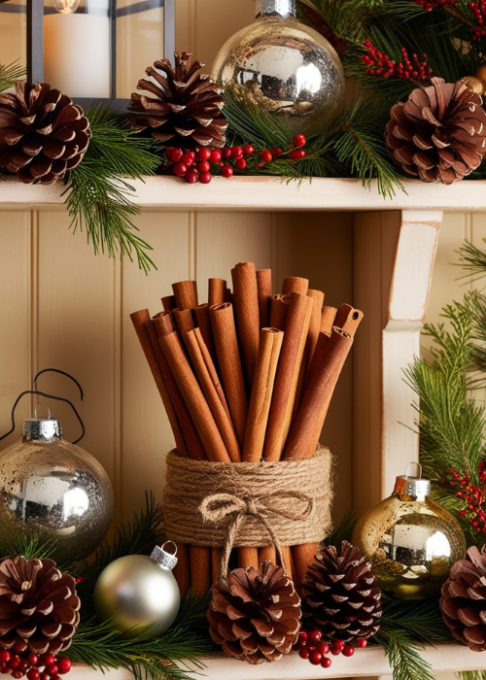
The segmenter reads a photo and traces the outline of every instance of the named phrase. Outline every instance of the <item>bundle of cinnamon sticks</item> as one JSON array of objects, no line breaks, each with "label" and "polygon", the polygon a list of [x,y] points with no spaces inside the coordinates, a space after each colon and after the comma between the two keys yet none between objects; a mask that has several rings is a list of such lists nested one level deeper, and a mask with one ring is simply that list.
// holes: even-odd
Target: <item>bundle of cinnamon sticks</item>
[{"label": "bundle of cinnamon sticks", "polygon": [[[208,303],[199,304],[196,282],[186,281],[173,284],[173,294],[162,298],[163,310],[152,317],[147,309],[132,313],[131,318],[168,415],[179,454],[195,459],[231,463],[287,460],[308,458],[314,455],[334,390],[363,314],[346,303],[338,309],[324,306],[324,292],[310,289],[308,279],[293,277],[284,278],[282,293],[273,295],[271,269],[256,270],[253,263],[239,263],[232,270],[232,292],[223,279],[208,279]],[[175,572],[182,594],[190,587],[203,595],[218,578],[219,549],[178,545],[179,561]],[[285,567],[298,586],[317,549],[317,544],[284,547]],[[262,559],[276,560],[274,546],[237,548],[239,566],[258,566]]]}]

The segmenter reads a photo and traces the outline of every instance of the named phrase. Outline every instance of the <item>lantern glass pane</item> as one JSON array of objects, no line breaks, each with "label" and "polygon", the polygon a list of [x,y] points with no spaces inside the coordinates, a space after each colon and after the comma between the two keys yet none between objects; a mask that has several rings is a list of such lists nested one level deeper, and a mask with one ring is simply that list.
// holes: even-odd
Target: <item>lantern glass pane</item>
[{"label": "lantern glass pane", "polygon": [[[64,14],[55,10],[52,2],[46,3],[44,22],[44,70],[46,82],[73,98],[108,98],[110,94],[110,25],[108,0],[81,0],[78,9],[73,13]],[[69,0],[59,0],[67,4]]]},{"label": "lantern glass pane", "polygon": [[0,64],[7,65],[17,62],[21,66],[26,67],[26,0],[11,0],[7,2],[0,2]]},{"label": "lantern glass pane", "polygon": [[145,69],[155,61],[163,57],[164,49],[163,39],[164,13],[162,0],[148,0],[135,2],[131,0],[117,0],[116,51],[117,68],[116,73],[116,98],[130,98],[131,93],[135,91],[139,80],[145,76]]}]

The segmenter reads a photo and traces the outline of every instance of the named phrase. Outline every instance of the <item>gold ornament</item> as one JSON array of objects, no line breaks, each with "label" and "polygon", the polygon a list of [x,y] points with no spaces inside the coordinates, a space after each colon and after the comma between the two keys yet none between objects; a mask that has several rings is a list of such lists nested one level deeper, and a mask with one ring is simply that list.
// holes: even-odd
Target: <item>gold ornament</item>
[{"label": "gold ornament", "polygon": [[115,560],[105,568],[99,577],[94,590],[94,603],[98,617],[103,621],[111,619],[114,627],[125,634],[126,638],[149,639],[161,634],[173,624],[180,607],[180,591],[172,571],[178,561],[175,555],[163,550],[166,544],[171,543],[177,549],[172,540],[160,547],[156,546],[150,557],[145,555],[128,555]]},{"label": "gold ornament", "polygon": [[480,66],[475,74],[476,78],[482,81],[484,87],[486,88],[486,64]]},{"label": "gold ornament", "polygon": [[453,564],[464,557],[467,545],[461,527],[453,515],[430,498],[430,480],[421,479],[421,466],[417,464],[420,473],[414,477],[404,475],[397,478],[393,495],[379,503],[360,519],[354,531],[352,542],[368,557],[377,576],[377,583],[381,589],[401,599],[422,599],[438,594],[442,585],[447,579]]},{"label": "gold ornament", "polygon": [[461,82],[465,83],[468,88],[473,92],[480,95],[484,95],[484,90],[485,84],[482,80],[477,77],[473,76],[466,76],[461,79]]}]

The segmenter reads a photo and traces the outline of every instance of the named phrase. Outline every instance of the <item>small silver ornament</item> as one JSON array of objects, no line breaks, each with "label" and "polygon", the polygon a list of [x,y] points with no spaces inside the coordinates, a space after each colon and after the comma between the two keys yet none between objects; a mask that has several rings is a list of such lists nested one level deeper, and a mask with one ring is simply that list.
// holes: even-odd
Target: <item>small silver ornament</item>
[{"label": "small silver ornament", "polygon": [[[173,541],[168,541],[161,547],[156,546],[150,557],[145,555],[130,555],[115,560],[105,568],[97,580],[94,591],[94,602],[97,615],[102,622],[111,619],[114,627],[125,634],[126,638],[148,639],[158,636],[168,629],[176,619],[180,606],[180,591],[172,570],[178,562],[176,555],[177,549]],[[175,546],[175,553],[171,554],[164,549],[168,542]]]},{"label": "small silver ornament", "polygon": [[430,498],[431,481],[421,478],[421,465],[411,464],[417,466],[419,472],[414,476],[405,475],[397,477],[393,495],[375,506],[359,520],[354,531],[352,541],[370,561],[377,576],[377,583],[381,589],[401,599],[421,599],[437,595],[447,578],[454,563],[464,558],[466,547],[465,537],[457,519],[448,511]]},{"label": "small silver ornament", "polygon": [[113,491],[107,474],[99,462],[90,454],[81,448],[62,439],[61,420],[50,418],[50,411],[48,419],[30,419],[22,422],[22,439],[0,453],[0,554],[7,554],[22,533],[29,539],[38,539],[40,544],[51,542],[54,549],[52,557],[58,563],[75,561],[89,556],[103,540],[109,528],[113,512]]},{"label": "small silver ornament", "polygon": [[345,81],[344,72],[338,55],[332,46],[321,34],[296,19],[296,0],[258,0],[255,23],[243,29],[228,40],[217,55],[213,68],[213,78],[226,88],[239,100],[266,110],[284,121],[295,135],[299,133],[309,136],[327,130],[341,112],[343,106]]}]

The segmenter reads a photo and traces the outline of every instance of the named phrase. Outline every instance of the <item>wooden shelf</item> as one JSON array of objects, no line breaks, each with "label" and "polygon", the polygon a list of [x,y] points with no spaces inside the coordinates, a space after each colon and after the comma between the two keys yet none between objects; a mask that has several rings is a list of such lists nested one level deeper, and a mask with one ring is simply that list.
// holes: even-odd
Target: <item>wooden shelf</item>
[{"label": "wooden shelf", "polygon": [[[370,188],[363,187],[360,180],[344,179],[316,179],[308,181],[286,183],[278,179],[262,177],[214,178],[210,185],[187,185],[183,180],[166,177],[148,177],[145,182],[133,182],[135,200],[142,208],[150,210],[220,210],[285,211],[300,210],[315,211],[424,210],[438,210],[459,211],[486,210],[486,181],[463,181],[451,186],[425,184],[419,181],[409,180],[404,182],[406,193],[398,189],[393,200],[383,198],[378,192],[376,181],[372,182]],[[64,187],[60,184],[47,186],[22,184],[13,178],[0,179],[0,204],[3,209],[50,209],[63,206],[65,198],[61,197]]]},{"label": "wooden shelf", "polygon": [[[215,654],[202,660],[205,668],[194,673],[194,677],[207,677],[214,680],[310,680],[328,678],[368,677],[372,676],[391,675],[391,668],[381,648],[371,647],[364,650],[357,650],[353,657],[345,659],[342,655],[332,658],[332,666],[325,670],[320,666],[313,666],[308,662],[303,661],[297,654],[292,654],[274,663],[265,663],[255,666],[233,660],[222,654]],[[458,644],[448,644],[435,647],[427,645],[421,655],[424,660],[429,663],[435,673],[486,669],[486,654],[474,652]],[[76,665],[70,675],[70,680],[98,680],[101,676],[100,672],[85,666]],[[105,671],[104,680],[133,680],[131,674],[124,669]]]}]

